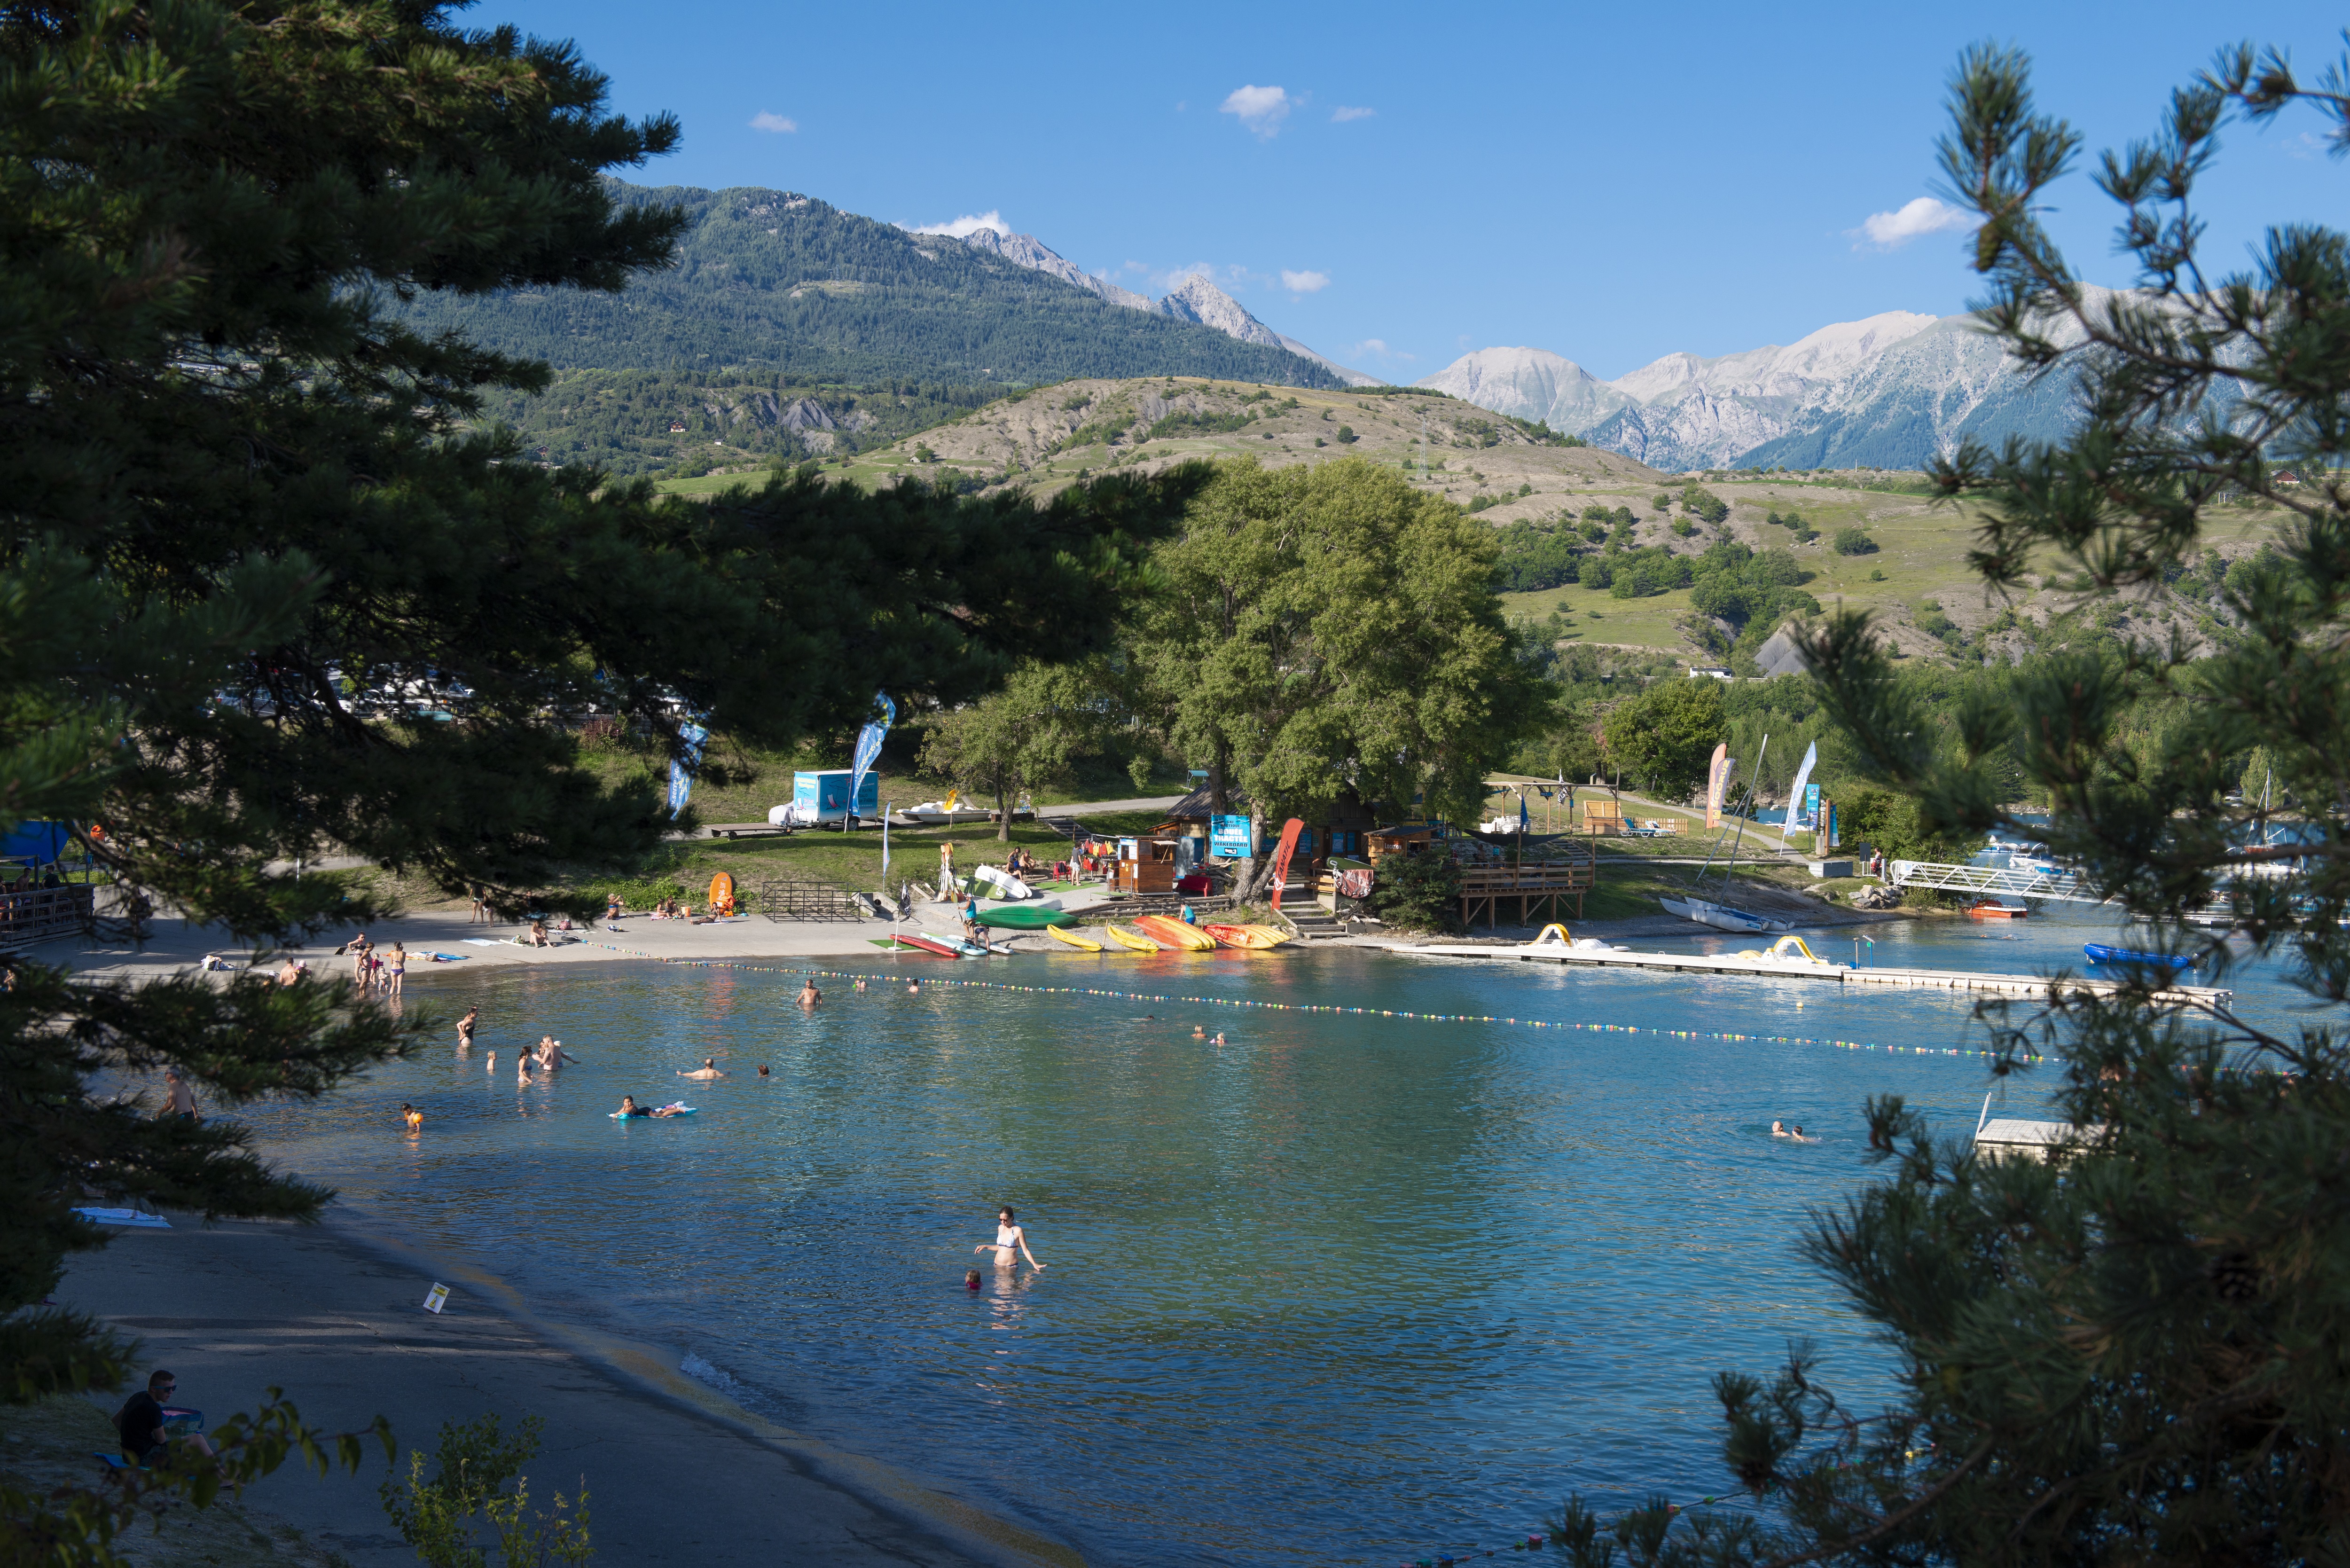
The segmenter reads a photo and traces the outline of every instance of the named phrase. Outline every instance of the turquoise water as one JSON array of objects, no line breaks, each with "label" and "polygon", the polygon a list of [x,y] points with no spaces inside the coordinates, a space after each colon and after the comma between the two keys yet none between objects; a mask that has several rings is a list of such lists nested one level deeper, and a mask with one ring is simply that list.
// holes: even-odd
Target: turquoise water
[{"label": "turquoise water", "polygon": [[[1263,954],[827,961],[815,967],[1022,985],[1812,1038],[1816,1044],[1392,1019],[969,987],[832,981],[813,1013],[792,1004],[799,972],[622,963],[434,974],[418,1000],[484,1014],[473,1057],[439,1046],[314,1107],[264,1107],[253,1118],[277,1159],[338,1187],[363,1214],[506,1278],[544,1311],[679,1349],[702,1376],[785,1423],[898,1465],[1103,1560],[1389,1563],[1522,1533],[1574,1490],[1616,1502],[1726,1491],[1708,1379],[1721,1367],[1767,1372],[1793,1336],[1818,1342],[1831,1385],[1865,1406],[1885,1393],[1886,1357],[1794,1251],[1808,1205],[1834,1204],[1865,1179],[1863,1099],[1898,1091],[1955,1137],[1971,1132],[1989,1083],[1982,1058],[1834,1046],[1981,1047],[1962,995],[1414,960],[1358,950]],[[2109,927],[2060,917],[2010,929],[1880,929],[1878,962],[2024,971],[2069,961]],[[1017,1206],[1045,1270],[962,1282],[1004,1202]],[[549,1031],[584,1061],[554,1081],[516,1087],[515,1051]],[[692,1119],[619,1125],[607,1116],[623,1093],[700,1106]],[[712,1054],[733,1077],[689,1086],[672,1075]],[[2005,1114],[2034,1115],[2042,1090],[2028,1079],[2004,1090]],[[1802,1123],[1822,1141],[1797,1146],[1767,1135],[1773,1117]],[[426,1113],[421,1138],[399,1127],[400,1101]]]}]

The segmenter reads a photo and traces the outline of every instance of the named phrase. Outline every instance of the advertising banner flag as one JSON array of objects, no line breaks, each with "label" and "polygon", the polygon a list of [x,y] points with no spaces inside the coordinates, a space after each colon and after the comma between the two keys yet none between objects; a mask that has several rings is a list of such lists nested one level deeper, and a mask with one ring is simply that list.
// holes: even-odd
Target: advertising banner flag
[{"label": "advertising banner flag", "polygon": [[1726,742],[1717,745],[1711,759],[1706,803],[1706,828],[1710,833],[1720,828],[1721,808],[1728,785],[1728,750]]},{"label": "advertising banner flag", "polygon": [[671,761],[669,779],[668,802],[673,817],[681,813],[689,799],[693,770],[698,767],[708,735],[706,729],[689,721],[681,726],[680,735],[685,750],[684,757]]},{"label": "advertising banner flag", "polygon": [[882,719],[866,723],[860,731],[854,748],[847,809],[850,814],[855,814],[862,783],[878,756],[887,732],[896,716],[895,702],[883,692],[877,692],[876,703],[882,711]]},{"label": "advertising banner flag", "polygon": [[1806,799],[1807,783],[1817,761],[1816,742],[1807,748],[1789,792],[1787,826],[1794,827],[1810,825],[1810,805],[1817,799],[1815,792]]},{"label": "advertising banner flag", "polygon": [[1282,890],[1293,855],[1305,825],[1301,819],[1290,818],[1284,824],[1273,861],[1271,877],[1271,907],[1277,911],[1280,908]]}]

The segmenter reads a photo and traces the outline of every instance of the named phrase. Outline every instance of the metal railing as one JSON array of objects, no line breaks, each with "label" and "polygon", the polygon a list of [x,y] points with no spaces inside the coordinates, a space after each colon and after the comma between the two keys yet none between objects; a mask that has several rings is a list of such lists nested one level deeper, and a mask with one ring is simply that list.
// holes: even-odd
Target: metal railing
[{"label": "metal railing", "polygon": [[2076,874],[2028,868],[1999,867],[1896,860],[1890,864],[1890,882],[1895,887],[2098,903],[2105,901],[2085,888]]},{"label": "metal railing", "polygon": [[87,927],[93,918],[95,888],[86,883],[0,894],[0,947],[19,947]]}]

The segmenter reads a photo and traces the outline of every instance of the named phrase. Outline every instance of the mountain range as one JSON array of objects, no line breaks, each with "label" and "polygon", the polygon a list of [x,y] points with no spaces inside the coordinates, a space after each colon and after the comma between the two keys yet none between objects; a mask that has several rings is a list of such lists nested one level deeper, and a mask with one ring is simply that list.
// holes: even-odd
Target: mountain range
[{"label": "mountain range", "polygon": [[1273,330],[1204,276],[1194,273],[1158,302],[1085,271],[1043,244],[1035,235],[1008,234],[991,227],[981,227],[964,237],[963,244],[1022,266],[1054,275],[1113,305],[1209,327],[1245,343],[1281,348],[1324,366],[1350,386],[1381,385],[1378,379],[1332,361],[1300,342]]},{"label": "mountain range", "polygon": [[636,276],[621,293],[520,289],[477,296],[427,296],[401,309],[412,326],[427,332],[456,329],[492,349],[546,361],[558,370],[728,372],[871,387],[909,381],[929,386],[1031,385],[1078,377],[1191,376],[1298,387],[1338,388],[1347,378],[1318,357],[1299,352],[1203,281],[1157,304],[1101,286],[1032,241],[1016,247],[965,244],[847,213],[806,194],[762,188],[640,187],[612,182],[618,202],[681,207],[689,221],[669,267]]},{"label": "mountain range", "polygon": [[2063,376],[2033,380],[2015,369],[1996,340],[1980,332],[1972,317],[1890,312],[1821,328],[1784,347],[1775,345],[1710,358],[1679,352],[1608,381],[1559,355],[1525,347],[1477,349],[1418,383],[1499,412],[1537,421],[1665,470],[1747,466],[1916,468],[1970,437],[1994,443],[2011,432],[2053,438],[2070,423],[2069,382]]}]

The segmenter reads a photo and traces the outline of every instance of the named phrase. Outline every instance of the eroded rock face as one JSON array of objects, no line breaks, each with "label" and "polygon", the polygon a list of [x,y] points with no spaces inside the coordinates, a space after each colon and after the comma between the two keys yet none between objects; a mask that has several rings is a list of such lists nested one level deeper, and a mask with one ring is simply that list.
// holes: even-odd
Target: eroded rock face
[{"label": "eroded rock face", "polygon": [[1278,348],[1284,346],[1281,337],[1203,276],[1195,274],[1160,300],[1158,309],[1171,317],[1213,327],[1241,341]]},{"label": "eroded rock face", "polygon": [[1771,636],[1756,653],[1757,665],[1766,676],[1804,673],[1808,667],[1788,629],[1782,628]]}]

